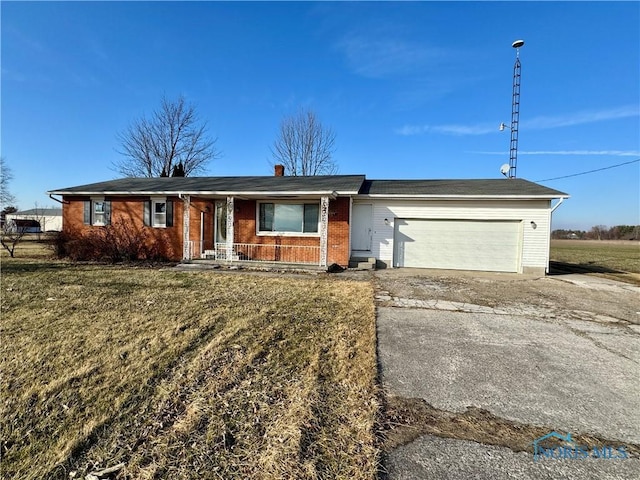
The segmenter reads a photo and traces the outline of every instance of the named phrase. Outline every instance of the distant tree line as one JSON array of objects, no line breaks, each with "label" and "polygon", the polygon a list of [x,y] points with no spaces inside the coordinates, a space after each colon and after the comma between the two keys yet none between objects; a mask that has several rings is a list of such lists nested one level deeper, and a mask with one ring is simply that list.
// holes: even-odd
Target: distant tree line
[{"label": "distant tree line", "polygon": [[603,225],[597,225],[592,227],[589,231],[558,229],[551,232],[551,239],[574,239],[597,240],[640,240],[640,225],[621,225],[610,227]]}]

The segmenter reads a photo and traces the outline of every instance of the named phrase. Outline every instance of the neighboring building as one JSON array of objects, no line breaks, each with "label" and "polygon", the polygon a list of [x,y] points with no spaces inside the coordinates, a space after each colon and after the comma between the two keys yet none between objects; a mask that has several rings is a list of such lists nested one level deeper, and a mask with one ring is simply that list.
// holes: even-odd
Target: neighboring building
[{"label": "neighboring building", "polygon": [[25,233],[39,233],[53,231],[61,231],[62,227],[63,209],[59,208],[35,208],[33,209],[16,212],[6,215],[6,222],[13,228],[17,227],[22,229],[26,228]]},{"label": "neighboring building", "polygon": [[[479,270],[543,274],[548,270],[551,212],[569,195],[522,179],[454,180],[367,180],[364,175],[341,175],[306,177],[282,176],[282,169],[276,169],[276,176],[244,177],[129,178],[54,190],[50,194],[63,196],[64,228],[84,230],[124,221],[146,230],[163,246],[165,255],[175,260],[207,258],[235,261],[252,260],[347,266],[351,257],[375,258],[379,266]],[[560,200],[552,207],[552,199]]]}]

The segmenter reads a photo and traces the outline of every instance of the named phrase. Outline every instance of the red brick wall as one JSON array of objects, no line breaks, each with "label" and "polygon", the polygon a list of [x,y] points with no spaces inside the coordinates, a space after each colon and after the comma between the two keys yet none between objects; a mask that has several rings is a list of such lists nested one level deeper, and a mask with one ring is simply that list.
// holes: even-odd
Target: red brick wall
[{"label": "red brick wall", "polygon": [[328,242],[328,265],[335,263],[345,267],[348,265],[350,255],[349,246],[350,225],[349,222],[350,200],[348,197],[339,197],[335,200],[331,200],[329,205]]},{"label": "red brick wall", "polygon": [[[319,246],[319,236],[272,236],[256,235],[256,200],[234,200],[234,243],[241,243],[265,245],[262,249],[254,249],[253,256],[264,260],[297,261],[316,261],[317,251],[299,250],[296,259],[283,257],[284,249],[276,259],[275,248],[267,248],[271,245]],[[111,202],[111,213],[112,224],[123,221],[133,221],[134,228],[144,230],[150,240],[162,245],[162,253],[172,260],[180,260],[182,256],[183,220],[183,201],[177,197],[169,197],[174,205],[173,227],[159,228],[144,226],[144,203],[149,197],[105,197]],[[349,198],[340,197],[329,202],[328,231],[328,264],[336,263],[345,266],[349,263]],[[201,212],[204,212],[204,249],[213,249],[215,204],[215,200],[192,198],[190,214],[190,238],[194,243],[196,256],[200,249],[200,230]],[[65,230],[83,232],[103,227],[83,225],[84,202],[89,197],[77,197],[65,196],[63,210],[63,223]]]},{"label": "red brick wall", "polygon": [[[150,197],[117,197],[111,198],[107,196],[104,200],[111,201],[111,224],[126,223],[132,222],[133,229],[144,231],[150,247],[154,242],[159,252],[168,259],[177,260],[182,259],[182,225],[183,201],[176,197],[167,197],[173,201],[174,211],[173,219],[174,223],[173,227],[159,228],[144,226],[144,202],[148,201]],[[84,201],[90,197],[77,197],[65,196],[63,208],[63,229],[68,232],[86,233],[94,229],[104,228],[99,226],[84,225]]]},{"label": "red brick wall", "polygon": [[[194,256],[198,256],[200,251],[201,217],[201,213],[204,213],[203,219],[204,223],[204,250],[214,249],[214,231],[215,201],[210,199],[200,199],[192,197],[191,202],[189,229],[189,234],[190,240],[194,242],[195,249]],[[181,226],[183,221],[182,213],[183,211],[183,202],[180,200],[181,205],[180,216],[175,218],[175,222],[180,222]]]},{"label": "red brick wall", "polygon": [[[285,236],[257,235],[256,220],[257,209],[255,200],[241,200],[235,199],[234,204],[235,209],[234,216],[234,231],[235,243],[242,243],[264,245],[305,246],[320,246],[320,236],[295,236],[289,235]],[[349,263],[349,198],[341,197],[335,200],[331,200],[329,204],[328,229],[328,264],[336,263],[345,266]],[[292,261],[293,257],[288,259],[281,256],[276,259],[277,251],[272,248],[265,247],[258,249],[253,249],[251,256],[267,261],[271,260]],[[317,250],[307,250],[301,249],[296,252],[297,259],[309,262],[317,261]],[[280,254],[285,255],[286,248]]]}]

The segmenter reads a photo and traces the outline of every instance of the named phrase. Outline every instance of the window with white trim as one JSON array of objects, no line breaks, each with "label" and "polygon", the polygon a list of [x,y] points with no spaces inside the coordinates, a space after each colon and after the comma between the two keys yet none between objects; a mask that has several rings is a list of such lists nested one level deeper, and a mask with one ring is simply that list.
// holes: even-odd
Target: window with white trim
[{"label": "window with white trim", "polygon": [[258,212],[258,233],[318,233],[319,229],[319,203],[265,203],[259,203]]},{"label": "window with white trim", "polygon": [[152,198],[151,200],[144,202],[144,222],[146,226],[151,226],[157,228],[173,227],[173,206],[172,202],[163,197],[159,197],[157,198]]},{"label": "window with white trim", "polygon": [[110,225],[111,221],[111,202],[101,197],[97,197],[84,201],[84,224],[95,226],[103,226]]},{"label": "window with white trim", "polygon": [[166,227],[166,201],[153,201],[153,227]]}]

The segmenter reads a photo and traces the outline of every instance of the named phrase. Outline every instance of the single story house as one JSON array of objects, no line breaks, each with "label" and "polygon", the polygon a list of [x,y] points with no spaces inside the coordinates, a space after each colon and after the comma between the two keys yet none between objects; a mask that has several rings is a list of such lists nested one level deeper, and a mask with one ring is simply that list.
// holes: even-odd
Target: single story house
[{"label": "single story house", "polygon": [[33,209],[25,210],[12,213],[6,215],[6,221],[11,228],[17,228],[26,233],[39,233],[53,231],[62,231],[62,222],[63,208],[35,208]]},{"label": "single story house", "polygon": [[128,178],[53,190],[47,193],[63,197],[63,228],[81,231],[120,222],[127,222],[147,231],[153,239],[164,246],[166,256],[175,260],[212,259],[227,261],[262,261],[346,266],[353,257],[374,258],[380,267],[411,267],[494,271],[543,274],[548,271],[551,213],[569,195],[522,179],[423,180],[369,180],[363,175],[339,175],[304,177],[283,176],[282,168],[276,167],[276,176]]}]

